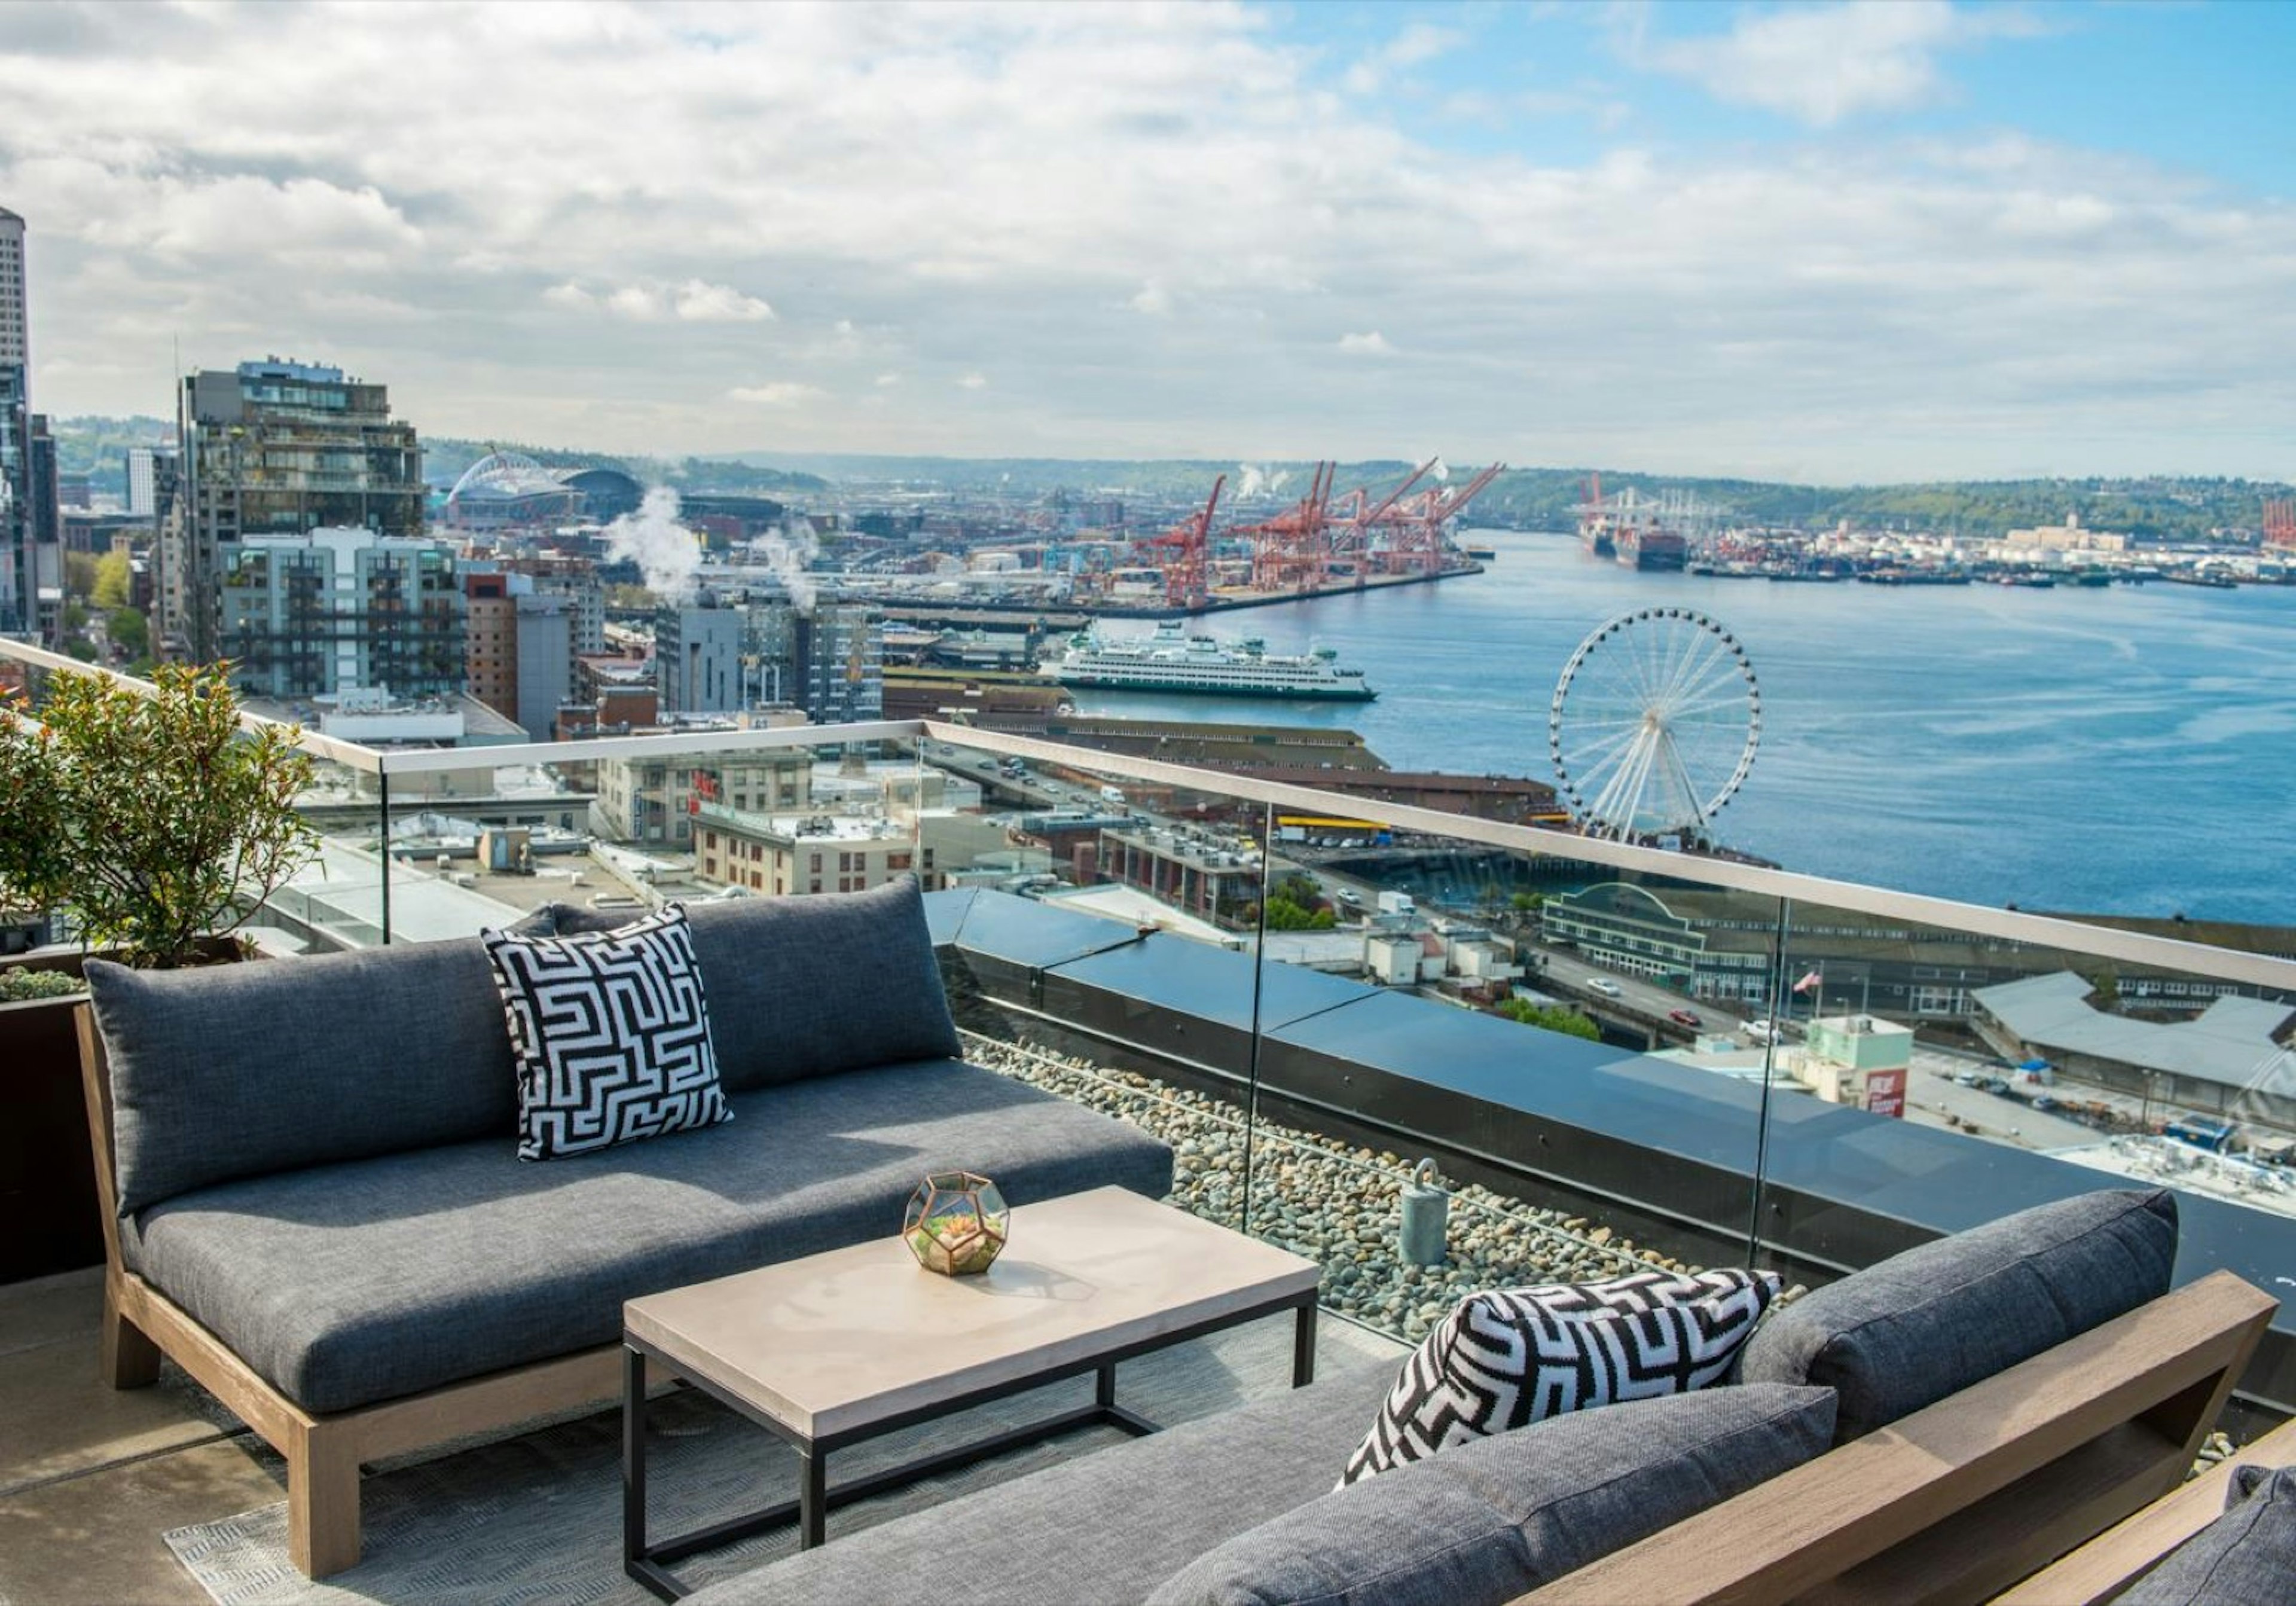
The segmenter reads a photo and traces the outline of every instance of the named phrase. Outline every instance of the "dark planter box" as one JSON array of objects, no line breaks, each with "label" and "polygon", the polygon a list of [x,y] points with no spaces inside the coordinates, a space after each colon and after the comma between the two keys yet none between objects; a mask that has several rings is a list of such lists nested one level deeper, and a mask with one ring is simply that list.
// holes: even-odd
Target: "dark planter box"
[{"label": "dark planter box", "polygon": [[[81,1075],[76,1013],[86,1000],[82,996],[0,1004],[0,1282],[19,1281],[102,1263],[104,1249]],[[5,967],[79,971],[78,955],[18,962]]]}]

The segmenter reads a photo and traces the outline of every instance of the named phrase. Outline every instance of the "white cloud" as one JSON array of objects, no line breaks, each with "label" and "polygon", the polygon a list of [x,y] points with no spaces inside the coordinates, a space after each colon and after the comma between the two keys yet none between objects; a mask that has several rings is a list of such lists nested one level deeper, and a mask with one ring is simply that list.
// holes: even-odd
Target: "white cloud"
[{"label": "white cloud", "polygon": [[823,392],[817,387],[796,381],[776,381],[757,385],[733,388],[726,392],[727,399],[739,403],[780,408],[793,407],[821,396]]},{"label": "white cloud", "polygon": [[1628,55],[1639,64],[1696,81],[1722,101],[1779,111],[1821,127],[1861,113],[1906,110],[1936,102],[1948,93],[1935,60],[1940,52],[2001,35],[2033,32],[2032,19],[2013,9],[1965,10],[1947,0],[1846,0],[1841,4],[1782,10],[1738,12],[1726,35],[1656,39],[1646,29],[1647,12],[1636,13],[1637,25],[1629,34]]},{"label": "white cloud", "polygon": [[767,301],[724,285],[692,279],[678,288],[672,299],[676,316],[682,321],[705,323],[741,323],[771,321],[776,316]]},{"label": "white cloud", "polygon": [[[1304,459],[1440,446],[1453,460],[1627,463],[1727,471],[1791,448],[1827,478],[1931,477],[2056,463],[2065,471],[2296,472],[2295,398],[2281,353],[2296,348],[2296,208],[2024,135],[1683,148],[1605,139],[1568,160],[1420,143],[1391,115],[1400,100],[1341,94],[1331,62],[1238,6],[764,6],[708,12],[602,0],[578,7],[476,6],[418,29],[386,8],[224,10],[152,49],[131,29],[94,30],[73,53],[0,50],[0,202],[30,218],[35,403],[53,412],[166,413],[170,336],[202,365],[276,351],[331,359],[390,385],[395,410],[427,431],[641,452],[787,448]],[[1820,122],[1946,93],[1950,51],[2016,13],[1910,7],[1906,15],[1760,10],[1708,41],[1716,86]],[[1423,111],[1464,84],[1428,34],[1382,52],[1387,84]],[[1611,105],[1631,89],[1586,80],[1462,102],[1463,114],[1578,116],[1553,94]],[[947,389],[994,364],[996,405],[951,406]],[[250,102],[242,86],[293,76],[298,94]]]},{"label": "white cloud", "polygon": [[726,285],[690,278],[682,283],[630,283],[595,291],[570,281],[545,289],[541,298],[549,305],[571,310],[599,311],[627,321],[647,323],[672,320],[693,323],[732,323],[772,321],[775,315],[769,303]]},{"label": "white cloud", "polygon": [[1350,66],[1341,81],[1349,93],[1359,95],[1372,94],[1384,88],[1391,77],[1450,52],[1467,42],[1467,36],[1456,29],[1423,22],[1412,22],[1383,45],[1369,53]]},{"label": "white cloud", "polygon": [[987,389],[989,384],[988,378],[978,372],[969,372],[960,376],[955,381],[956,387],[968,390],[976,391]]}]

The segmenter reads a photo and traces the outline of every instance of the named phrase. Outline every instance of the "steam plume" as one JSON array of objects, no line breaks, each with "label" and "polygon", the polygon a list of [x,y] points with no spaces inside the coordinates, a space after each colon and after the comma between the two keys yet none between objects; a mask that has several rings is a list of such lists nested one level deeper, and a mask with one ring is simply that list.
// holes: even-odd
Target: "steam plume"
[{"label": "steam plume", "polygon": [[648,489],[636,513],[619,516],[604,530],[609,558],[633,561],[641,568],[646,588],[666,601],[680,601],[691,594],[701,555],[693,532],[677,521],[681,501],[676,492],[667,486]]},{"label": "steam plume", "polygon": [[808,570],[808,564],[819,554],[819,537],[810,519],[792,512],[785,519],[782,533],[761,536],[753,544],[752,551],[762,558],[800,612],[811,615],[817,598],[817,585]]}]

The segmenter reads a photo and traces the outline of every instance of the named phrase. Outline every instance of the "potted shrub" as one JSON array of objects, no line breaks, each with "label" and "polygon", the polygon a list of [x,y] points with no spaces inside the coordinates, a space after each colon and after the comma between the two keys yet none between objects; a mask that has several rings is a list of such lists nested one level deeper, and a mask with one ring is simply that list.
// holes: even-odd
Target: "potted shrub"
[{"label": "potted shrub", "polygon": [[147,696],[93,675],[57,672],[37,711],[9,708],[0,718],[0,909],[71,912],[80,930],[84,952],[0,963],[0,1207],[11,1226],[0,1241],[0,1282],[99,1262],[102,1258],[73,1016],[78,972],[87,950],[148,968],[208,963],[236,955],[229,937],[276,887],[316,854],[316,835],[292,807],[310,773],[291,726],[241,731],[237,700],[223,668],[160,667]]}]

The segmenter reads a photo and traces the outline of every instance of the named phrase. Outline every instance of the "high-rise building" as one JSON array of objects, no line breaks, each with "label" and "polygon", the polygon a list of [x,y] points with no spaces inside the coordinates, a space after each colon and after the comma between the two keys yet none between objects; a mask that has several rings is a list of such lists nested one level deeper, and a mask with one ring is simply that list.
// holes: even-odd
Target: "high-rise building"
[{"label": "high-rise building", "polygon": [[514,594],[515,701],[512,716],[535,742],[552,741],[559,709],[570,701],[574,694],[573,636],[578,616],[573,603],[564,596],[540,592]]},{"label": "high-rise building", "polygon": [[335,695],[351,690],[385,692],[404,700],[459,693],[465,678],[465,603],[452,546],[416,537],[388,537],[358,528],[321,528],[304,534],[255,534],[221,545],[217,653],[234,661],[235,682],[250,695],[285,700]]},{"label": "high-rise building", "polygon": [[149,447],[132,447],[126,451],[127,512],[135,518],[156,518],[160,511],[160,489],[173,474],[176,454],[166,448]]},{"label": "high-rise building", "polygon": [[39,580],[35,527],[39,517],[34,485],[33,421],[29,397],[29,326],[26,293],[25,221],[17,214],[0,208],[0,633],[29,636],[37,632]]},{"label": "high-rise building", "polygon": [[662,712],[670,715],[718,714],[738,712],[752,705],[742,660],[746,624],[743,610],[727,606],[665,606],[657,611],[655,635],[656,673]]},{"label": "high-rise building", "polygon": [[29,366],[29,325],[26,276],[26,222],[20,216],[0,207],[0,366]]},{"label": "high-rise building", "polygon": [[426,490],[420,475],[420,447],[413,425],[391,420],[386,387],[346,377],[340,369],[273,359],[240,364],[234,371],[203,371],[184,379],[179,414],[183,487],[161,528],[161,635],[170,648],[202,662],[223,655],[222,553],[225,546],[259,537],[303,536],[320,529],[362,529],[384,538],[418,538],[423,530]]},{"label": "high-rise building", "polygon": [[824,603],[798,618],[795,643],[796,668],[801,684],[799,701],[814,723],[823,725],[871,721],[883,717],[882,629],[871,622],[864,605]]},{"label": "high-rise building", "polygon": [[[511,591],[511,577],[497,571],[466,569],[461,578],[465,597],[465,692],[508,718],[517,718],[518,692],[517,616]],[[529,727],[529,734],[537,740],[547,740]]]}]

